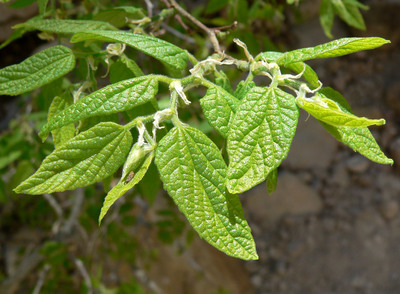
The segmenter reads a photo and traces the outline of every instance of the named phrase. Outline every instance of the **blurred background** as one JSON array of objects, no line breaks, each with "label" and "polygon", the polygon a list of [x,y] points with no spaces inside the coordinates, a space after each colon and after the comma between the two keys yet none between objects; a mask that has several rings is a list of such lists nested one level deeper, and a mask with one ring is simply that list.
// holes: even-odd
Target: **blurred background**
[{"label": "blurred background", "polygon": [[[349,24],[336,16],[332,29],[333,38],[356,36],[378,36],[393,41],[379,49],[343,57],[309,62],[324,84],[341,92],[347,98],[356,115],[386,119],[386,126],[370,129],[384,152],[396,161],[392,167],[375,164],[335,140],[311,117],[301,114],[298,128],[291,150],[279,170],[277,190],[269,196],[264,183],[240,196],[255,239],[260,260],[245,262],[226,256],[198,238],[157,180],[157,172],[153,169],[145,179],[145,183],[118,201],[99,228],[97,221],[105,194],[102,187],[94,186],[52,195],[35,196],[17,195],[11,190],[36,170],[42,159],[53,150],[51,142],[42,143],[36,133],[47,120],[47,110],[58,86],[53,83],[22,97],[0,96],[0,293],[91,293],[240,294],[272,293],[281,294],[400,294],[400,164],[400,0],[369,0],[359,2],[370,8],[361,10],[366,27],[363,31],[359,24]],[[222,46],[234,54],[242,53],[231,43],[235,36],[247,44],[251,53],[271,50],[282,51],[317,45],[329,41],[320,23],[320,0],[288,1],[212,1],[184,1],[185,8],[210,27],[227,26],[238,20],[238,26],[221,39]],[[31,31],[0,50],[0,68],[20,62],[43,48],[49,38]],[[13,32],[11,27],[36,15],[38,10],[35,1],[17,1],[12,4],[0,4],[0,42],[5,42]],[[187,34],[183,28],[177,28],[188,36],[183,39],[174,31],[173,43],[187,48],[199,58],[207,58],[209,51],[203,33],[192,28]],[[60,1],[78,9],[93,9],[98,1]],[[146,8],[145,1],[118,1],[118,5],[139,5]],[[150,72],[157,71],[148,63],[142,65]],[[172,27],[165,26],[166,36]],[[154,1],[155,8],[164,4]]]}]

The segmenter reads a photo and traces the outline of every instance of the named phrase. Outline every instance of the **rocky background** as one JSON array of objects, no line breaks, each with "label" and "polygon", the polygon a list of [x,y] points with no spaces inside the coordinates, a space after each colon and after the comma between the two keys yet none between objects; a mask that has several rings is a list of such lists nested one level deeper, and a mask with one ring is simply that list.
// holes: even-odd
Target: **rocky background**
[{"label": "rocky background", "polygon": [[[397,162],[393,167],[372,163],[335,140],[312,118],[302,113],[291,151],[279,170],[278,187],[272,195],[268,194],[264,183],[241,196],[246,216],[252,229],[260,257],[259,261],[243,262],[226,256],[196,237],[190,247],[183,246],[183,241],[178,238],[170,247],[158,241],[156,230],[139,224],[129,233],[138,237],[140,246],[144,250],[157,250],[159,256],[150,262],[148,257],[139,257],[138,264],[133,265],[123,260],[108,262],[105,281],[137,279],[151,292],[168,294],[199,293],[265,294],[269,293],[284,294],[400,294],[400,164],[400,19],[400,1],[391,0],[374,0],[365,2],[371,7],[364,14],[368,30],[364,32],[353,30],[336,19],[333,33],[336,38],[347,36],[378,36],[390,39],[393,43],[380,49],[312,63],[324,84],[340,91],[348,100],[357,115],[373,118],[386,118],[386,126],[371,129],[385,152]],[[318,5],[313,1],[305,1],[299,6],[303,16],[302,22],[288,29],[291,48],[311,46],[328,41],[324,35],[318,21]],[[19,248],[38,241],[34,229],[22,228],[3,239],[3,248]],[[148,222],[155,222],[159,216],[154,212],[169,206],[167,197],[160,195],[152,209],[136,208],[143,212],[143,218]],[[0,12],[0,28],[18,18]],[[18,287],[13,293],[28,293],[24,287]],[[81,243],[80,237],[76,237],[73,242]]]}]

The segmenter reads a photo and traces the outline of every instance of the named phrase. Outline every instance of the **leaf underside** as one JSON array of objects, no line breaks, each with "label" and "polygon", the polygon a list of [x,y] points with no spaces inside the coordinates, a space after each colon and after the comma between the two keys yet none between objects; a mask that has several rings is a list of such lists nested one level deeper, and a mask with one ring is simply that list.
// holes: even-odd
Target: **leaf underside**
[{"label": "leaf underside", "polygon": [[99,220],[99,225],[102,220],[112,205],[122,196],[131,189],[142,180],[148,169],[154,157],[154,152],[151,152],[145,159],[141,166],[136,170],[132,179],[127,183],[123,177],[118,184],[111,189],[106,196],[100,213]]},{"label": "leaf underside", "polygon": [[98,30],[96,31],[89,31],[75,34],[70,41],[74,43],[89,40],[98,40],[108,42],[117,42],[124,43],[153,57],[175,68],[180,69],[186,68],[188,60],[188,56],[184,50],[172,44],[161,39],[145,35],[135,34],[125,31],[112,31]]},{"label": "leaf underside", "polygon": [[39,135],[42,139],[45,139],[50,131],[78,121],[87,118],[95,116],[102,116],[129,110],[135,107],[143,104],[154,98],[158,90],[158,83],[156,79],[151,76],[145,76],[126,80],[113,84],[107,86],[82,98],[76,103],[56,114],[42,129]]},{"label": "leaf underside", "polygon": [[229,129],[229,125],[233,117],[239,102],[236,98],[220,87],[213,88],[209,88],[206,94],[200,101],[203,112],[205,116],[208,121],[222,136],[226,138],[228,134]]},{"label": "leaf underside", "polygon": [[[337,127],[329,125],[321,121],[319,121],[326,130],[339,141],[343,143],[362,155],[375,162],[382,164],[393,164],[393,160],[387,157],[382,151],[370,131],[367,127]],[[352,109],[343,96],[338,92],[328,87],[320,90],[319,92],[328,97],[337,103],[343,111],[352,114]]]},{"label": "leaf underside", "polygon": [[18,186],[15,190],[17,193],[36,194],[59,192],[67,190],[71,190],[98,182],[113,174],[124,162],[132,144],[132,137],[129,131],[117,124],[110,122],[103,122],[88,130],[79,134],[56,149],[43,161],[36,173]]},{"label": "leaf underside", "polygon": [[160,141],[156,151],[155,162],[159,170],[164,186],[179,208],[202,238],[218,249],[231,256],[247,260],[258,259],[250,229],[244,217],[243,212],[238,196],[229,194],[225,189],[226,165],[218,149],[213,142],[198,130],[190,127],[175,127]]},{"label": "leaf underside", "polygon": [[287,156],[297,125],[298,117],[299,113],[293,96],[277,88],[268,88],[254,87],[244,98],[238,108],[230,129],[228,137],[228,151],[229,161],[227,185],[228,190],[232,193],[241,193],[248,190],[266,179],[268,174],[279,166],[283,159]]},{"label": "leaf underside", "polygon": [[0,69],[0,95],[18,95],[40,87],[53,81],[63,76],[72,70],[75,65],[75,57],[70,48],[61,45],[48,48],[41,51],[30,57],[18,64],[13,65]]},{"label": "leaf underside", "polygon": [[385,44],[390,43],[390,41],[377,37],[371,37],[363,38],[355,37],[353,38],[344,38],[336,40],[323,44],[313,47],[299,49],[287,52],[280,57],[277,61],[278,64],[287,66],[286,65],[297,62],[320,58],[325,58],[336,57],[350,54],[355,52],[377,48]]}]

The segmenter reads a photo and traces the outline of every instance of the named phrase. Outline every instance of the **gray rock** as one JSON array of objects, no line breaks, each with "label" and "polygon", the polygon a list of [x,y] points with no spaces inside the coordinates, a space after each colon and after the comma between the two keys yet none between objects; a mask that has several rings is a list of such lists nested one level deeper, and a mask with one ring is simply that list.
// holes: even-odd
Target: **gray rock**
[{"label": "gray rock", "polygon": [[331,163],[338,145],[336,140],[313,118],[302,112],[299,118],[299,124],[287,158],[282,164],[285,167],[292,169],[327,169]]},{"label": "gray rock", "polygon": [[379,210],[382,216],[385,220],[390,221],[392,220],[398,215],[400,207],[399,208],[399,204],[397,201],[391,200],[392,201],[387,201],[381,204],[379,208]]},{"label": "gray rock", "polygon": [[246,205],[246,210],[251,218],[260,224],[265,227],[270,227],[277,223],[283,216],[293,215],[298,216],[317,213],[322,209],[322,202],[317,192],[302,182],[299,178],[288,172],[284,172],[279,174],[278,175],[278,183],[276,191],[272,195],[268,195],[265,183],[261,184],[243,195],[244,204]]},{"label": "gray rock", "polygon": [[348,170],[354,173],[363,173],[367,171],[370,165],[370,161],[363,156],[356,154],[349,158],[346,162],[346,166]]}]

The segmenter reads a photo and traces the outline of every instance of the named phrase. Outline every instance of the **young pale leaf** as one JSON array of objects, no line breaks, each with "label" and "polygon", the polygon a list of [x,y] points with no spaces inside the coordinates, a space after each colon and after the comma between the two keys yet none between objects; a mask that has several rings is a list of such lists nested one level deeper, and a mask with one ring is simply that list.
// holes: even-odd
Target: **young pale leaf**
[{"label": "young pale leaf", "polygon": [[[56,148],[73,137],[75,134],[75,129],[74,124],[70,124],[58,129],[53,130],[52,133],[54,144]],[[48,122],[58,113],[66,108],[73,103],[72,97],[66,95],[64,96],[56,96],[53,100],[50,106],[48,113]]]},{"label": "young pale leaf", "polygon": [[226,172],[226,165],[216,145],[199,130],[189,127],[175,127],[160,141],[156,150],[155,161],[165,188],[199,235],[216,248],[231,256],[247,260],[258,259],[250,228],[246,222],[238,196],[227,193],[225,186]]},{"label": "young pale leaf", "polygon": [[327,58],[341,56],[364,50],[368,50],[376,48],[391,42],[382,38],[376,37],[368,37],[364,38],[360,37],[355,37],[353,38],[344,38],[333,41],[313,47],[304,48],[291,51],[287,52],[277,60],[277,63],[281,65],[287,65],[293,63],[312,59],[323,58]]},{"label": "young pale leaf", "polygon": [[355,151],[366,157],[372,161],[382,164],[394,164],[393,160],[389,158],[383,153],[375,139],[367,127],[336,127],[325,123],[321,121],[319,121],[324,128],[333,136],[339,141],[343,143],[351,148]]},{"label": "young pale leaf", "polygon": [[381,125],[385,124],[385,119],[370,119],[363,117],[358,117],[348,112],[344,112],[336,102],[328,98],[321,93],[317,93],[312,99],[301,97],[296,98],[297,105],[305,110],[313,116],[319,120],[331,125],[336,126],[359,127],[366,127],[372,125]]},{"label": "young pale leaf", "polygon": [[71,50],[64,46],[55,46],[39,52],[23,61],[23,62],[0,69],[0,95],[18,95],[32,90],[42,86],[55,80],[71,71],[75,65],[75,58]]},{"label": "young pale leaf", "polygon": [[[393,164],[393,160],[387,157],[382,151],[371,133],[367,127],[353,128],[355,127],[337,127],[329,125],[321,121],[319,121],[325,129],[335,137],[339,141],[343,143],[362,155],[375,162],[383,164]],[[352,110],[345,99],[340,93],[336,91],[331,88],[324,88],[318,91],[331,99],[337,103],[341,107],[342,111],[352,114]]]},{"label": "young pale leaf", "polygon": [[42,129],[39,135],[43,140],[47,137],[48,133],[53,130],[83,119],[95,116],[102,116],[129,110],[135,107],[143,104],[154,98],[154,97],[158,90],[158,82],[152,75],[122,81],[118,83],[112,84],[105,87],[82,98],[76,103],[56,114]]},{"label": "young pale leaf", "polygon": [[268,88],[254,87],[249,92],[238,107],[236,114],[230,126],[227,149],[229,158],[227,186],[228,190],[232,193],[241,193],[248,190],[266,179],[268,174],[279,166],[283,159],[287,156],[296,128],[298,120],[299,112],[293,96],[277,88],[272,87]]},{"label": "young pale leaf", "polygon": [[59,192],[67,190],[71,190],[98,182],[106,178],[117,170],[123,163],[132,145],[132,137],[129,130],[117,124],[109,122],[103,122],[88,130],[79,134],[56,149],[43,161],[36,173],[18,186],[15,190],[16,193],[37,194]]},{"label": "young pale leaf", "polygon": [[117,29],[108,23],[100,21],[86,20],[59,19],[40,19],[36,18],[30,20],[25,23],[16,26],[17,28],[21,27],[27,30],[36,30],[53,33],[62,34],[72,34],[85,31],[92,30],[115,30]]},{"label": "young pale leaf", "polygon": [[222,136],[226,138],[228,134],[229,129],[229,125],[232,119],[238,105],[239,105],[239,101],[236,98],[220,87],[216,86],[216,87],[209,88],[206,94],[200,101],[201,106],[204,114],[210,125],[214,127]]},{"label": "young pale leaf", "polygon": [[140,161],[139,165],[133,170],[130,172],[134,172],[133,178],[127,181],[126,177],[121,178],[118,184],[111,189],[108,193],[105,199],[100,213],[99,220],[99,225],[110,208],[115,202],[117,200],[136,185],[136,184],[140,182],[146,173],[154,157],[154,151],[149,154],[144,155],[145,159]]},{"label": "young pale leaf", "polygon": [[333,25],[334,17],[334,11],[333,7],[332,2],[331,0],[322,0],[320,6],[320,22],[326,35],[330,38],[333,38],[331,31]]},{"label": "young pale leaf", "polygon": [[278,177],[278,170],[277,168],[273,170],[268,174],[266,182],[267,186],[267,190],[269,194],[271,194],[276,190]]},{"label": "young pale leaf", "polygon": [[161,39],[145,35],[135,34],[125,31],[113,31],[98,30],[94,31],[89,31],[75,34],[70,41],[74,43],[89,40],[98,40],[108,42],[117,42],[124,43],[153,57],[177,69],[183,69],[187,66],[188,56],[184,50],[172,44]]},{"label": "young pale leaf", "polygon": [[[292,63],[285,65],[286,68],[298,74],[302,72],[303,72],[302,76],[311,86],[315,87],[315,88],[319,86],[319,79],[317,75],[313,69],[310,66],[303,62],[295,62],[297,63]],[[255,60],[264,60],[270,62],[274,62],[284,55],[283,53],[271,51],[267,51],[267,52],[260,53],[256,58]]]}]

